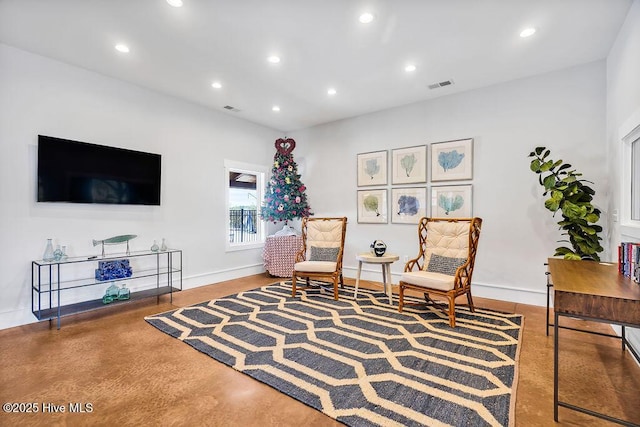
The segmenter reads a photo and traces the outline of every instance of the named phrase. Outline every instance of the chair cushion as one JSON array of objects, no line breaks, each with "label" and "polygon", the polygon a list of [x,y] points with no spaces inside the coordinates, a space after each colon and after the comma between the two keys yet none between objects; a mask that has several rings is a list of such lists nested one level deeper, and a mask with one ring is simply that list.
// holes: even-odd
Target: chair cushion
[{"label": "chair cushion", "polygon": [[454,276],[444,274],[425,271],[415,271],[411,272],[404,272],[401,277],[401,281],[420,287],[435,289],[444,291],[448,291],[454,289]]},{"label": "chair cushion", "polygon": [[342,231],[343,221],[339,220],[311,220],[306,223],[307,230],[305,243],[307,250],[304,259],[311,260],[311,247],[324,248],[338,248],[343,245],[342,236]]},{"label": "chair cushion", "polygon": [[336,262],[340,247],[324,247],[310,246],[310,257],[309,261],[323,261]]},{"label": "chair cushion", "polygon": [[429,263],[426,268],[425,271],[444,274],[452,276],[456,274],[457,269],[466,262],[466,258],[461,258],[447,257],[435,254],[432,254],[430,258]]},{"label": "chair cushion", "polygon": [[321,272],[332,273],[336,271],[337,262],[319,261],[303,261],[301,262],[295,263],[294,268],[295,272]]},{"label": "chair cushion", "polygon": [[429,222],[427,225],[427,233],[424,265],[423,269],[427,271],[431,258],[432,254],[453,258],[465,258],[469,256],[469,238],[470,224],[468,221],[454,222],[444,222]]}]

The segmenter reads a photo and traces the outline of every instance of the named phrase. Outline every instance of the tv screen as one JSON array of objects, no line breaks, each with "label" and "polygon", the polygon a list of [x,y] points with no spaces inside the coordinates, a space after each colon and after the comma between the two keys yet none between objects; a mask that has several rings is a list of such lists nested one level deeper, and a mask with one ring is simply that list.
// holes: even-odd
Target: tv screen
[{"label": "tv screen", "polygon": [[37,202],[59,202],[146,205],[160,205],[161,155],[39,135],[38,140],[38,187]]}]

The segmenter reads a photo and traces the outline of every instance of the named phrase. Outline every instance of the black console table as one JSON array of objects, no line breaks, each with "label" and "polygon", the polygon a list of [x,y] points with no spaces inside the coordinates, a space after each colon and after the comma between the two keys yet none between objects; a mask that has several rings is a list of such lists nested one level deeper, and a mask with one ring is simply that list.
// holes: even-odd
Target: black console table
[{"label": "black console table", "polygon": [[[75,257],[62,260],[49,262],[41,260],[32,261],[32,312],[38,320],[50,320],[57,319],[57,326],[59,330],[61,317],[156,296],[158,300],[161,295],[169,294],[172,303],[173,292],[182,291],[182,250],[170,249],[165,251],[141,251],[128,254],[122,253],[95,257]],[[133,273],[131,277],[102,281],[96,280],[94,274],[99,262],[119,259],[128,259],[132,264]],[[102,298],[95,299],[96,292],[89,289],[102,286],[103,293],[112,283],[135,284],[135,288],[131,290],[127,300],[104,304]],[[84,295],[92,295],[85,299]]]}]

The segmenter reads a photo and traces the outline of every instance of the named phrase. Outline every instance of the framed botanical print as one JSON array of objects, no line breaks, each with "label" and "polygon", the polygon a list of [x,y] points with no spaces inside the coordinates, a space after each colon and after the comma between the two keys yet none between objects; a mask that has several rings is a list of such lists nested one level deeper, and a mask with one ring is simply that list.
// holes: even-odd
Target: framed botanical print
[{"label": "framed botanical print", "polygon": [[420,218],[427,216],[427,199],[426,195],[427,191],[426,187],[414,187],[410,188],[393,188],[391,192],[391,223],[418,224]]},{"label": "framed botanical print", "polygon": [[472,217],[472,185],[455,185],[451,186],[433,186],[431,192],[431,216],[443,218],[468,218]]},{"label": "framed botanical print", "polygon": [[388,153],[385,149],[384,151],[361,153],[357,155],[357,186],[367,186],[386,185],[388,181],[387,173]]},{"label": "framed botanical print", "polygon": [[442,181],[465,180],[472,180],[473,158],[473,139],[457,140],[431,144],[431,182]]},{"label": "framed botanical print", "polygon": [[392,149],[392,184],[426,183],[427,179],[427,149],[426,145],[396,149]]},{"label": "framed botanical print", "polygon": [[387,202],[387,189],[373,189],[371,190],[357,190],[357,209],[358,223],[388,223]]}]

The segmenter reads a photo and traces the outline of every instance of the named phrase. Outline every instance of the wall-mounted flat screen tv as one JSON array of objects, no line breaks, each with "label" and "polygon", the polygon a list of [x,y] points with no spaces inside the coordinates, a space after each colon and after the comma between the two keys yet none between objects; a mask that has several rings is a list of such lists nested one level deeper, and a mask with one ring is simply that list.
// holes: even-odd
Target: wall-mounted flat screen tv
[{"label": "wall-mounted flat screen tv", "polygon": [[40,135],[38,135],[38,160],[37,169],[38,178],[37,202],[58,202],[145,205],[160,205],[161,161],[161,155]]}]

